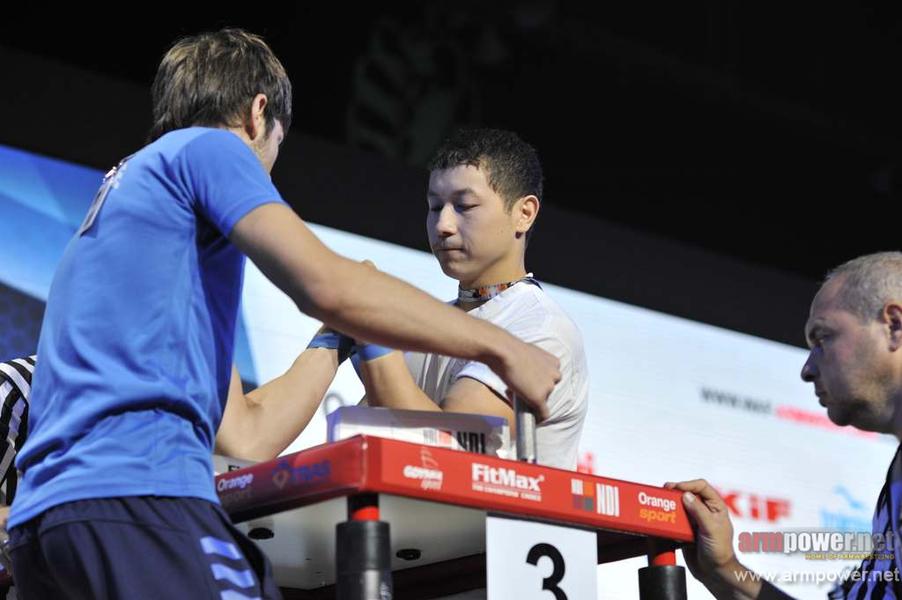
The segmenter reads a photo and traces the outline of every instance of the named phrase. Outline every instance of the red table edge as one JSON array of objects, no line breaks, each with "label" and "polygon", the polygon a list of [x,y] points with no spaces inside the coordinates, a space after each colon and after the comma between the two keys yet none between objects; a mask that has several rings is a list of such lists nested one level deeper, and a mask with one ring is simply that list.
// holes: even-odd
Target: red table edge
[{"label": "red table edge", "polygon": [[[389,494],[428,501],[455,505],[560,524],[657,539],[665,543],[661,548],[673,548],[693,540],[693,534],[680,498],[680,492],[632,482],[436,447],[364,435],[360,435],[333,443],[325,444],[216,476],[216,484],[224,509],[238,522],[339,497],[364,493]],[[441,466],[442,473],[464,482],[461,469],[500,469],[527,478],[541,478],[546,490],[558,497],[566,496],[561,487],[569,489],[574,478],[598,489],[616,489],[620,497],[644,494],[658,502],[673,500],[672,522],[643,524],[634,519],[628,522],[621,516],[613,517],[574,508],[573,503],[546,502],[547,491],[541,501],[527,502],[519,498],[477,493],[463,485],[456,489],[437,490],[418,487],[400,474],[406,466],[401,464],[414,456],[428,456],[430,462]],[[670,561],[666,556],[655,558],[660,552],[649,552],[655,561]]]}]

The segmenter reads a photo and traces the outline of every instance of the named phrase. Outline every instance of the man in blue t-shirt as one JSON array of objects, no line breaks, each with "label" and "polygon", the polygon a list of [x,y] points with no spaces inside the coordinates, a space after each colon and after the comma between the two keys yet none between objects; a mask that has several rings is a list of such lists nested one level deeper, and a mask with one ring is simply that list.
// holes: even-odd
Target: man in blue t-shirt
[{"label": "man in blue t-shirt", "polygon": [[[543,418],[546,399],[560,376],[555,358],[483,321],[471,318],[388,276],[334,254],[324,246],[284,202],[268,177],[291,119],[291,87],[282,65],[260,38],[236,29],[182,39],[164,56],[153,85],[154,122],[149,143],[108,173],[85,219],[60,261],[48,298],[31,398],[28,439],[16,462],[22,476],[9,519],[9,546],[15,579],[23,597],[279,597],[263,555],[233,527],[217,503],[210,457],[232,374],[233,338],[246,255],[304,311],[353,336],[398,348],[427,351],[485,362]],[[265,429],[275,419],[259,419],[251,402],[231,407],[230,424],[252,420]]]}]

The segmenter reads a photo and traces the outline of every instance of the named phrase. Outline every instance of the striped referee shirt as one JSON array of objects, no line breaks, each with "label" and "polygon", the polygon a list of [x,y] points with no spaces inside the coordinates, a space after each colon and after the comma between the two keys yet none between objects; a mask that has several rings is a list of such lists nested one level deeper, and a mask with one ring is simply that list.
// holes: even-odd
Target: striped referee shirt
[{"label": "striped referee shirt", "polygon": [[18,478],[14,463],[15,457],[25,441],[27,429],[28,404],[31,391],[32,376],[35,368],[35,356],[0,362],[0,485],[4,486],[6,504],[12,503]]},{"label": "striped referee shirt", "polygon": [[830,599],[872,600],[881,599],[902,599],[902,584],[899,566],[902,550],[899,537],[902,521],[902,445],[900,445],[889,468],[885,484],[880,494],[873,522],[873,533],[882,535],[893,542],[893,547],[875,553],[864,561],[843,583],[831,592]]},{"label": "striped referee shirt", "polygon": [[[883,536],[883,540],[892,540],[893,547],[874,552],[867,558],[839,585],[834,588],[827,596],[829,600],[902,600],[902,584],[899,565],[902,560],[902,544],[900,538],[902,519],[902,445],[900,445],[889,468],[885,484],[879,496],[873,520],[873,534]],[[784,593],[765,581],[757,600],[792,600],[792,597]]]}]

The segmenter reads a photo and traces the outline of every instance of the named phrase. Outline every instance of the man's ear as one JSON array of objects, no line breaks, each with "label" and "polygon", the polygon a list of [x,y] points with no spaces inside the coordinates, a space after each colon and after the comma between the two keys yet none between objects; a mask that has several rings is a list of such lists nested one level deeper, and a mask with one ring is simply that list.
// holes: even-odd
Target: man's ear
[{"label": "man's ear", "polygon": [[518,237],[529,231],[536,219],[540,209],[540,200],[534,195],[528,195],[519,199],[515,204],[513,209],[517,218],[516,225],[516,230]]},{"label": "man's ear", "polygon": [[887,329],[889,337],[889,346],[891,351],[895,351],[902,348],[902,304],[892,301],[885,304],[881,315]]},{"label": "man's ear", "polygon": [[261,137],[265,137],[266,133],[266,127],[265,110],[268,100],[265,94],[260,93],[255,96],[252,101],[249,110],[245,116],[243,126],[246,134],[251,141],[255,142]]}]

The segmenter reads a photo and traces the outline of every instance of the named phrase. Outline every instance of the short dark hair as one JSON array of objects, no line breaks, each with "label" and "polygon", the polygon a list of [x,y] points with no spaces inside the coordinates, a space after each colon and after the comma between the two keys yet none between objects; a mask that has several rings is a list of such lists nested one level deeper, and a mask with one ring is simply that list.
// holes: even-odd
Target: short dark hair
[{"label": "short dark hair", "polygon": [[[541,164],[535,149],[512,131],[484,128],[459,130],[443,142],[427,166],[430,171],[447,169],[465,165],[475,166],[484,172],[489,186],[504,200],[506,211],[510,211],[518,199],[528,195],[535,195],[541,203],[543,191],[543,176]],[[527,244],[535,227],[535,221],[526,235]]]},{"label": "short dark hair", "polygon": [[261,37],[238,29],[225,29],[184,38],[176,42],[161,61],[152,86],[153,122],[147,141],[153,141],[170,131],[191,126],[237,126],[248,109],[254,97],[259,93],[265,94],[268,101],[264,110],[267,136],[272,130],[275,119],[279,120],[286,132],[290,126],[292,110],[292,91],[290,81],[283,66]]},{"label": "short dark hair", "polygon": [[534,195],[541,201],[543,190],[543,176],[540,162],[536,150],[513,132],[499,129],[464,129],[456,132],[442,143],[427,166],[430,171],[447,169],[465,165],[474,166],[484,171],[490,187],[504,199],[508,211],[518,199],[528,195]]}]

